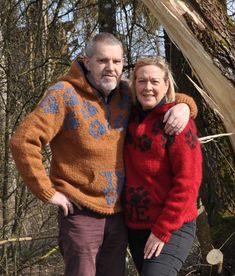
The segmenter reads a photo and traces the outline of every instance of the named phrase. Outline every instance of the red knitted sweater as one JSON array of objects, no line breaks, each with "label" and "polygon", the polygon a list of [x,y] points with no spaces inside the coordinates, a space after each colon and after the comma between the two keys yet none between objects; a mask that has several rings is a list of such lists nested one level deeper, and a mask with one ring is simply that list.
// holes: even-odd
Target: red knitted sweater
[{"label": "red knitted sweater", "polygon": [[125,198],[124,202],[125,210],[125,218],[127,226],[134,229],[150,229],[154,235],[164,242],[169,240],[172,232],[179,229],[183,223],[191,221],[197,217],[197,210],[196,203],[202,176],[202,159],[200,146],[196,133],[196,128],[193,120],[190,120],[187,126],[181,134],[174,136],[167,136],[164,132],[163,117],[167,110],[175,104],[173,103],[158,107],[151,111],[145,118],[143,122],[139,123],[139,115],[136,109],[133,112],[130,121],[125,146],[125,161],[126,177]]}]

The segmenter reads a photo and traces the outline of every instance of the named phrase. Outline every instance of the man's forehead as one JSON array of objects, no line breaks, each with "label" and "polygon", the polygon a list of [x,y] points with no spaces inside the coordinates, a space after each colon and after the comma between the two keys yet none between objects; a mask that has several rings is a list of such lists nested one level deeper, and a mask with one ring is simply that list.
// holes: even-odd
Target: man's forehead
[{"label": "man's forehead", "polygon": [[123,51],[119,44],[109,44],[98,42],[100,43],[97,43],[95,48],[94,51],[94,55],[99,56],[109,56],[121,58],[123,57]]}]

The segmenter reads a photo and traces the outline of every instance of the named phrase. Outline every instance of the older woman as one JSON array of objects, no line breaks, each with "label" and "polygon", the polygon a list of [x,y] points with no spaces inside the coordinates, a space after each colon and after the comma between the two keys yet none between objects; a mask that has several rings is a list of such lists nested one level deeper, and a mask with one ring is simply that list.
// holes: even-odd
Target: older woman
[{"label": "older woman", "polygon": [[132,256],[138,271],[143,276],[177,275],[190,250],[195,234],[197,211],[196,203],[202,176],[202,160],[201,151],[196,132],[196,126],[191,118],[183,132],[178,135],[165,135],[163,118],[168,109],[175,105],[175,99],[174,80],[167,64],[162,57],[141,59],[137,62],[133,72],[132,83],[133,96],[136,104],[133,110],[129,124],[125,147],[125,155],[126,181],[124,207],[125,205],[125,218],[129,233],[129,245]]}]

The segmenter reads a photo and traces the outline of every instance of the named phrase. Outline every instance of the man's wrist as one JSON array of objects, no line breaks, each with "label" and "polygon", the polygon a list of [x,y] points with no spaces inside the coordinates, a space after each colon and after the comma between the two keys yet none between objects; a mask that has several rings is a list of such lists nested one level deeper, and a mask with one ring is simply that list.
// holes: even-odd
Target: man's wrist
[{"label": "man's wrist", "polygon": [[176,93],[175,97],[175,101],[177,104],[180,103],[184,103],[188,105],[190,110],[190,117],[194,119],[195,119],[198,113],[198,109],[196,104],[193,98],[183,93]]}]

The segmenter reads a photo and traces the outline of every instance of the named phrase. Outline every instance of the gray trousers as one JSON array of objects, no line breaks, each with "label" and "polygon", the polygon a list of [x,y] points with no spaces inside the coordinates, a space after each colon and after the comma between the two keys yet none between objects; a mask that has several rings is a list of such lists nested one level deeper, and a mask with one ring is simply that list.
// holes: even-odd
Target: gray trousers
[{"label": "gray trousers", "polygon": [[74,206],[75,211],[73,215],[69,214],[66,218],[60,209],[58,214],[59,230],[59,236],[58,238],[60,250],[64,260],[65,266],[65,276],[124,276],[125,272],[125,258],[127,243],[127,233],[125,225],[124,227],[123,214],[121,213],[105,216],[95,213],[85,208],[81,210]]},{"label": "gray trousers", "polygon": [[196,224],[195,220],[184,224],[180,229],[172,233],[171,239],[164,246],[159,256],[157,257],[153,256],[152,258],[148,259],[144,259],[144,248],[148,238],[150,234],[150,230],[137,230],[129,229],[128,233],[129,237],[129,245],[133,260],[140,275],[143,276],[176,276],[181,268],[189,253],[193,243],[195,236]]}]

